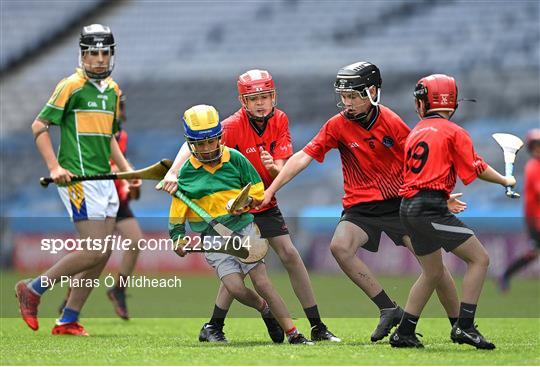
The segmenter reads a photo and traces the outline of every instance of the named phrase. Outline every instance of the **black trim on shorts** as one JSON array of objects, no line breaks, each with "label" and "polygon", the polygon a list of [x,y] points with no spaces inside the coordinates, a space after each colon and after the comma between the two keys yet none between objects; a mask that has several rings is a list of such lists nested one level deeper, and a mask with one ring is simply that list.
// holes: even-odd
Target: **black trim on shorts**
[{"label": "black trim on shorts", "polygon": [[343,210],[340,222],[346,221],[354,224],[363,230],[368,236],[368,242],[361,247],[371,252],[377,252],[379,247],[382,232],[386,233],[396,246],[404,246],[403,237],[408,235],[400,220],[399,213],[401,198],[395,198],[386,200],[361,203]]},{"label": "black trim on shorts", "polygon": [[283,235],[288,235],[289,231],[286,223],[278,206],[276,206],[262,212],[253,213],[254,217],[254,222],[258,227],[261,234],[261,238],[268,238],[277,237]]},{"label": "black trim on shorts", "polygon": [[447,194],[442,191],[422,190],[413,197],[408,199],[404,198],[401,203],[400,214],[402,222],[407,231],[410,235],[413,248],[416,255],[421,256],[428,255],[442,248],[447,252],[452,251],[473,236],[474,232],[449,211],[447,205]]},{"label": "black trim on shorts", "polygon": [[119,222],[125,219],[131,218],[135,217],[129,205],[129,202],[124,201],[120,201],[116,219],[116,222]]}]

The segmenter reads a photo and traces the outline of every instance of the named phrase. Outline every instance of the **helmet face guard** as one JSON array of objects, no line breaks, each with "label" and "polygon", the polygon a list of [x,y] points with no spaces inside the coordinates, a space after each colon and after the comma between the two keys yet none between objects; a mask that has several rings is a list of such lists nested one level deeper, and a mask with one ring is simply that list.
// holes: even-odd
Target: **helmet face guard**
[{"label": "helmet face guard", "polygon": [[[367,117],[380,102],[380,90],[382,83],[379,69],[374,65],[368,62],[359,62],[341,68],[338,72],[334,86],[336,101],[336,105],[340,110],[342,115],[349,120],[362,123],[366,121]],[[367,112],[358,114],[352,115],[345,107],[341,97],[342,93],[357,93],[361,99],[369,99],[371,106]],[[375,87],[377,91],[375,99],[371,96],[370,87]]]},{"label": "helmet face guard", "polygon": [[[195,140],[190,138],[186,135],[184,135],[189,148],[191,153],[196,159],[202,163],[210,163],[216,161],[220,159],[223,153],[223,146],[221,143],[221,133],[217,136],[212,138],[208,138],[199,140]],[[206,142],[212,142],[213,140],[217,140],[217,146],[215,149],[211,149],[205,150]]]},{"label": "helmet face guard", "polygon": [[[187,110],[184,114],[183,121],[185,133],[184,135],[191,153],[196,159],[203,163],[208,163],[216,161],[220,159],[223,153],[223,147],[221,144],[222,128],[217,110],[214,107],[206,105],[197,105]],[[209,149],[207,147],[215,144],[215,148]]]},{"label": "helmet face guard", "polygon": [[[80,35],[79,44],[80,48],[79,53],[79,65],[88,78],[92,79],[101,80],[107,78],[112,72],[114,68],[115,52],[115,40],[110,28],[99,24],[94,24],[83,27]],[[101,53],[103,55],[109,55],[109,62],[106,66],[104,72],[96,72],[95,69],[99,66],[86,64],[84,61],[85,56],[89,54],[97,56]]]}]

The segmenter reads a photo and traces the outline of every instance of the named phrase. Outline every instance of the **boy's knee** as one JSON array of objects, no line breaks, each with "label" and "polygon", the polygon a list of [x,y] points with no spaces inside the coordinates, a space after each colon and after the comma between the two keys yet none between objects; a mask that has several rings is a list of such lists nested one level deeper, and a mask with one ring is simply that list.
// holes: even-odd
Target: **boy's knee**
[{"label": "boy's knee", "polygon": [[337,239],[333,239],[330,245],[330,250],[335,259],[340,259],[348,257],[349,257],[354,254],[350,247],[346,242],[342,241],[340,241],[338,237]]}]

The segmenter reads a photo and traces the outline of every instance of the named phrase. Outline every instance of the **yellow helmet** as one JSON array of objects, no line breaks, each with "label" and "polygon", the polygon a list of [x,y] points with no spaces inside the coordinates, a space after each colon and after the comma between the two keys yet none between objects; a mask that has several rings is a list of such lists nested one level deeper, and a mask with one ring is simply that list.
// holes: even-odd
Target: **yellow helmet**
[{"label": "yellow helmet", "polygon": [[220,122],[218,112],[213,106],[207,105],[197,105],[186,110],[183,117],[183,121],[185,132],[185,137],[191,152],[200,162],[209,162],[220,158],[222,154],[222,148],[220,143],[216,149],[208,151],[202,151],[197,148],[198,143],[208,140],[221,137],[222,133],[222,126]]}]

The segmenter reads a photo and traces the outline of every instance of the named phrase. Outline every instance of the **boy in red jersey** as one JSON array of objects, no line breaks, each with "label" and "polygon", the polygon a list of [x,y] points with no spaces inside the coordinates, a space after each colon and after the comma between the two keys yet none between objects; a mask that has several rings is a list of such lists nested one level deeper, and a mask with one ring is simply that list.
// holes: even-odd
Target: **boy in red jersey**
[{"label": "boy in red jersey", "polygon": [[475,152],[471,138],[465,130],[449,120],[457,108],[457,88],[454,78],[439,73],[420,79],[415,89],[416,110],[421,120],[411,132],[405,144],[406,154],[404,172],[404,182],[400,192],[403,197],[400,209],[401,219],[411,238],[413,248],[422,268],[422,273],[411,289],[402,319],[397,329],[390,337],[390,344],[394,347],[424,347],[414,333],[420,314],[435,289],[440,283],[444,273],[441,248],[453,253],[468,263],[463,282],[459,318],[452,328],[451,339],[455,343],[472,345],[479,349],[494,349],[495,345],[484,338],[474,325],[474,316],[489,263],[489,257],[485,249],[471,230],[447,210],[446,201],[455,186],[457,175],[467,185],[477,178],[507,186],[514,186],[516,182],[513,177],[504,177],[492,168]]},{"label": "boy in red jersey", "polygon": [[[270,185],[292,153],[292,147],[287,115],[276,107],[276,91],[273,79],[268,71],[255,69],[240,75],[237,83],[240,102],[242,106],[237,112],[223,121],[223,132],[222,143],[241,152],[253,165],[261,177],[266,188]],[[277,200],[273,197],[268,204],[251,212],[263,238],[268,239],[270,245],[275,250],[288,273],[295,293],[298,298],[311,325],[311,340],[341,342],[322,322],[315,299],[307,270],[297,250],[292,243],[286,223],[277,205]],[[209,322],[204,324],[199,336],[199,341],[222,341],[226,340],[223,334],[224,321],[233,299],[221,283],[212,316]],[[189,156],[189,151],[184,144],[165,180],[163,189],[171,193],[176,192],[178,169]]]},{"label": "boy in red jersey", "polygon": [[512,276],[537,258],[540,252],[540,128],[530,130],[527,135],[526,144],[531,157],[525,167],[524,179],[525,219],[529,232],[531,238],[535,247],[514,261],[505,271],[499,280],[500,289],[506,292],[509,288],[509,283]]},{"label": "boy in red jersey", "polygon": [[[412,250],[407,234],[399,219],[399,207],[401,199],[398,192],[402,182],[402,172],[405,140],[410,130],[397,114],[379,103],[382,82],[379,69],[369,62],[359,62],[343,67],[339,71],[334,85],[342,111],[328,120],[318,133],[306,147],[292,156],[271,185],[265,192],[265,199],[261,205],[266,205],[279,189],[309,165],[314,158],[321,163],[329,149],[337,148],[341,156],[344,180],[343,212],[330,246],[331,252],[342,269],[352,281],[367,294],[380,310],[380,321],[370,338],[374,342],[383,339],[400,320],[403,310],[391,300],[366,264],[356,256],[359,247],[377,253],[382,231],[386,233],[396,245],[405,246]],[[459,305],[455,286],[450,274],[446,269],[444,280],[437,289],[439,297],[452,323],[457,319]],[[450,204],[457,211],[463,210],[460,203],[455,201]]]}]

